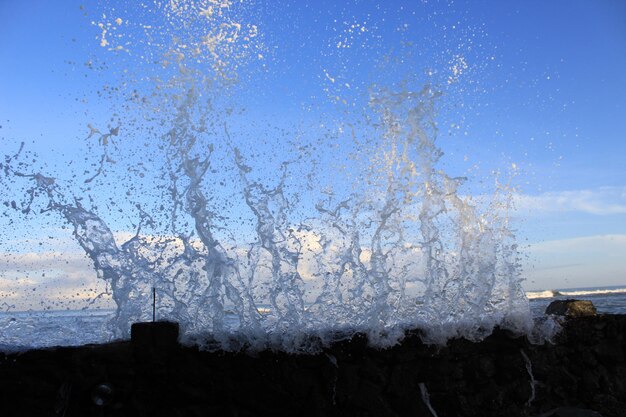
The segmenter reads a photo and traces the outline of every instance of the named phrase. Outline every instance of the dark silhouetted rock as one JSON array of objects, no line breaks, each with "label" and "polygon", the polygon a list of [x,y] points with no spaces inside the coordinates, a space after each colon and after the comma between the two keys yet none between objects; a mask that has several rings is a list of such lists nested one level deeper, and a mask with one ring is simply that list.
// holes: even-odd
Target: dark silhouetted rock
[{"label": "dark silhouetted rock", "polygon": [[574,317],[595,316],[597,313],[595,307],[591,301],[583,300],[577,300],[570,299],[566,300],[556,300],[550,303],[545,312],[547,314],[559,315],[560,316]]},{"label": "dark silhouetted rock", "polygon": [[294,355],[269,350],[250,354],[244,352],[202,351],[196,348],[176,344],[177,327],[171,323],[143,323],[133,327],[132,341],[0,354],[0,417],[40,416],[45,417],[123,416],[178,417],[188,416],[359,417],[447,417],[626,417],[626,315],[598,315],[571,318],[562,322],[562,330],[551,343],[531,344],[526,337],[498,329],[479,343],[461,339],[450,340],[446,346],[424,345],[419,331],[409,331],[398,345],[385,349],[368,346],[366,337],[361,334],[322,348],[318,354]]},{"label": "dark silhouetted rock", "polygon": [[135,350],[168,350],[178,345],[179,327],[178,323],[163,321],[147,322],[134,323],[131,327],[131,341],[132,345]]}]

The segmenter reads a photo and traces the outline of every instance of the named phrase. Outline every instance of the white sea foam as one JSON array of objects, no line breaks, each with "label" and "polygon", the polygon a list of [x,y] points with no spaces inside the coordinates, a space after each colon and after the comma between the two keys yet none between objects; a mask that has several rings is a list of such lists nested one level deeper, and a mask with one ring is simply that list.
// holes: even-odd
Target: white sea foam
[{"label": "white sea foam", "polygon": [[561,290],[550,290],[527,292],[526,295],[529,299],[551,298],[560,296],[565,297],[588,296],[615,294],[621,294],[626,293],[626,288],[595,288],[593,289],[583,289]]},{"label": "white sea foam", "polygon": [[528,299],[549,298],[555,297],[555,296],[559,295],[558,291],[554,290],[546,290],[542,291],[526,292],[526,295]]},{"label": "white sea foam", "polygon": [[598,295],[615,294],[619,294],[626,293],[626,288],[620,288],[616,289],[592,289],[570,290],[563,290],[558,292],[564,296],[581,296]]}]

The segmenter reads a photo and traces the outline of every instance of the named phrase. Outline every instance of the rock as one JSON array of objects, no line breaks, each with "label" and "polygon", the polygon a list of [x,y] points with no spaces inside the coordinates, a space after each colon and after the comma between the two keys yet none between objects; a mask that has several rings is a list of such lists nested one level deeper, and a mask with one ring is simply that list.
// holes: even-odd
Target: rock
[{"label": "rock", "polygon": [[445,346],[424,345],[419,332],[408,332],[400,344],[382,350],[369,346],[364,334],[325,347],[317,354],[295,355],[269,350],[249,354],[244,352],[204,351],[192,346],[180,346],[176,343],[177,329],[174,323],[141,323],[133,327],[132,340],[106,344],[5,353],[0,359],[0,417],[27,416],[165,416],[172,417],[217,415],[231,417],[273,416],[338,417],[348,416],[375,417],[434,416],[495,417],[626,417],[626,315],[603,315],[568,319],[552,343],[533,344],[525,337],[498,329],[480,342],[452,338]]},{"label": "rock", "polygon": [[545,314],[550,314],[562,316],[573,317],[595,316],[597,313],[595,307],[591,301],[568,299],[566,300],[557,300],[550,303],[545,312]]},{"label": "rock", "polygon": [[133,349],[138,350],[169,349],[178,345],[179,326],[178,323],[163,321],[156,322],[143,322],[131,324],[131,342]]},{"label": "rock", "polygon": [[[133,354],[138,366],[143,368],[150,373],[164,373],[166,368],[165,365],[179,348],[178,339],[179,331],[179,327],[178,323],[162,321],[163,322],[148,322],[134,323],[131,327],[131,343]],[[155,382],[161,378],[154,378]]]}]

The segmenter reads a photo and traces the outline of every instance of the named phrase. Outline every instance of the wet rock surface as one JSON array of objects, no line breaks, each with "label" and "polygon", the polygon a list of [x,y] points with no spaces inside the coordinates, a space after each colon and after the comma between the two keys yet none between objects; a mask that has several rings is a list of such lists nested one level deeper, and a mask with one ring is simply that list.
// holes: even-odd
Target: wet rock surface
[{"label": "wet rock surface", "polygon": [[573,317],[593,316],[597,314],[596,308],[591,301],[568,299],[566,300],[556,300],[550,303],[550,304],[546,309],[545,314],[550,314],[562,316]]},{"label": "wet rock surface", "polygon": [[567,319],[553,344],[533,345],[527,339],[499,329],[479,344],[460,339],[450,341],[446,347],[424,346],[417,331],[408,334],[401,344],[381,351],[370,347],[362,335],[334,345],[315,355],[296,355],[267,351],[254,354],[199,351],[195,348],[169,344],[150,345],[150,328],[140,344],[138,341],[0,354],[0,416],[378,416],[461,416],[535,416],[618,417],[626,414],[626,315],[601,315]]}]

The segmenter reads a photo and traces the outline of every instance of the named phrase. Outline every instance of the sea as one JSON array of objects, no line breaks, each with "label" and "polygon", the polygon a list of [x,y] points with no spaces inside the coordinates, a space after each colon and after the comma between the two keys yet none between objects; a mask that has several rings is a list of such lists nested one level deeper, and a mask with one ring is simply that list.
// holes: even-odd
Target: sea
[{"label": "sea", "polygon": [[533,316],[538,317],[545,313],[546,308],[552,301],[569,299],[586,300],[592,301],[599,314],[626,314],[626,286],[609,286],[607,287],[594,287],[557,289],[538,291],[528,291],[526,294],[530,304],[530,308]]},{"label": "sea", "polygon": [[[113,335],[108,325],[109,320],[115,315],[115,310],[91,309],[82,310],[32,311],[23,311],[19,312],[11,311],[0,312],[0,351],[9,352],[57,346],[75,346],[108,342],[113,341]],[[591,300],[600,314],[626,314],[626,286],[612,286],[610,287],[593,287],[557,289],[527,292],[531,312],[534,317],[540,317],[544,314],[547,307],[552,301],[562,299]],[[260,313],[266,313],[265,308]]]}]

